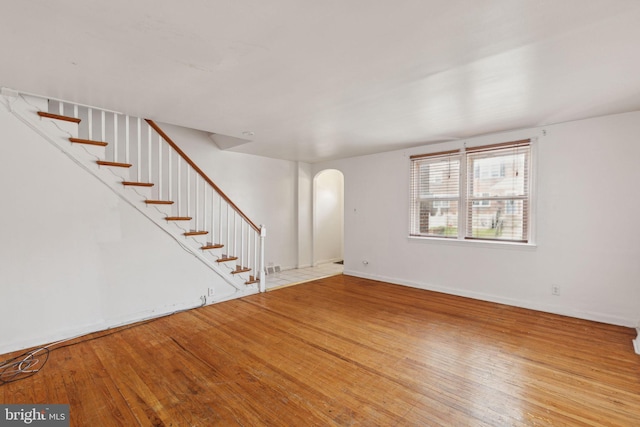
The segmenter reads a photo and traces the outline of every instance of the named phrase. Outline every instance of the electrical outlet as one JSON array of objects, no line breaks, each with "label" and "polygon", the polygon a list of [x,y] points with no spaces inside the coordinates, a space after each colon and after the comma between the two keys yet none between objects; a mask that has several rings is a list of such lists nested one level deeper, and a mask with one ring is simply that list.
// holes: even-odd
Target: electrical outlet
[{"label": "electrical outlet", "polygon": [[557,296],[561,295],[560,294],[560,286],[556,284],[552,284],[551,291],[552,295]]},{"label": "electrical outlet", "polygon": [[210,297],[214,295],[214,288],[208,288],[208,294],[206,294]]}]

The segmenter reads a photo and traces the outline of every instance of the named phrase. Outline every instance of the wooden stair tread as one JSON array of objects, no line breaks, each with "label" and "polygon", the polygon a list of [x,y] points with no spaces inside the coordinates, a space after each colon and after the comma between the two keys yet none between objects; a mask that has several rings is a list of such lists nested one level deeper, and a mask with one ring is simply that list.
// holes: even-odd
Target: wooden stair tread
[{"label": "wooden stair tread", "polygon": [[245,282],[246,285],[249,285],[260,282],[258,281],[260,280],[252,277],[254,276],[250,276],[250,279],[246,281]]},{"label": "wooden stair tread", "polygon": [[148,204],[171,205],[172,204],[174,204],[174,201],[162,200],[145,200],[145,203]]},{"label": "wooden stair tread", "polygon": [[232,271],[231,274],[237,274],[246,272],[251,271],[251,268],[246,267],[236,266],[236,270]]},{"label": "wooden stair tread", "polygon": [[201,247],[200,249],[204,250],[208,250],[213,249],[223,248],[225,246],[222,244],[209,244]]},{"label": "wooden stair tread", "polygon": [[224,262],[233,261],[239,259],[236,257],[223,257],[218,259],[217,258],[216,262]]},{"label": "wooden stair tread", "polygon": [[183,233],[184,236],[190,236],[205,235],[209,233],[208,231],[199,231],[194,230],[187,232]]},{"label": "wooden stair tread", "polygon": [[100,141],[76,138],[71,137],[70,139],[69,137],[69,141],[73,143],[77,143],[89,145],[100,146],[104,147],[108,145],[108,143]]},{"label": "wooden stair tread", "polygon": [[95,162],[98,163],[96,164],[103,166],[109,166],[126,168],[130,168],[132,165],[133,164],[123,163],[114,162],[106,161],[99,160]]},{"label": "wooden stair tread", "polygon": [[122,184],[126,186],[135,186],[146,187],[150,187],[154,186],[154,183],[138,182],[127,181],[123,181]]},{"label": "wooden stair tread", "polygon": [[173,217],[169,216],[164,218],[166,219],[164,220],[171,221],[189,221],[193,218],[189,217]]},{"label": "wooden stair tread", "polygon": [[76,123],[80,123],[82,119],[67,116],[50,113],[46,112],[38,111],[37,114],[41,117],[49,118],[54,119],[71,122]]}]

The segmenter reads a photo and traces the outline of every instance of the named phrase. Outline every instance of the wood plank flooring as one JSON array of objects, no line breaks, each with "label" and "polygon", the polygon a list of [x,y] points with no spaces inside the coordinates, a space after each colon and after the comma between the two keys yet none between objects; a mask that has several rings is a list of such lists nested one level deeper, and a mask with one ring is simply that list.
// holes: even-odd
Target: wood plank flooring
[{"label": "wood plank flooring", "polygon": [[52,350],[47,365],[33,377],[0,386],[0,403],[70,403],[72,426],[427,426],[640,426],[640,357],[633,352],[634,330],[345,276],[334,277],[194,310],[116,330],[87,336],[70,346]]}]

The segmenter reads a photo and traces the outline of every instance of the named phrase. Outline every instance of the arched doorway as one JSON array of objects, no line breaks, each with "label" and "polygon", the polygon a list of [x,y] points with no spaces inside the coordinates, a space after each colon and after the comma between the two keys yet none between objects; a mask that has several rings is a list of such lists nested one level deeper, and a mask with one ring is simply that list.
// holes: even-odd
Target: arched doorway
[{"label": "arched doorway", "polygon": [[342,261],[344,256],[344,176],[339,170],[328,169],[320,172],[313,178],[313,266],[331,262]]}]

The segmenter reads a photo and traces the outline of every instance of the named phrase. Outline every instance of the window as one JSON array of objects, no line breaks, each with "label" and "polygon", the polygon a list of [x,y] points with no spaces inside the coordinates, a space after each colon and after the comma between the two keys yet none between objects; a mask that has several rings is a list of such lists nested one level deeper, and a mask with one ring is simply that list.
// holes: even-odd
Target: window
[{"label": "window", "polygon": [[492,240],[526,243],[530,241],[530,207],[531,155],[530,140],[519,141],[411,157],[411,236],[440,237],[455,239]]},{"label": "window", "polygon": [[446,200],[434,200],[433,203],[433,208],[436,209],[442,209],[446,208],[446,209],[450,208],[450,201]]},{"label": "window", "polygon": [[505,176],[506,169],[506,165],[502,159],[488,159],[490,160],[485,162],[479,163],[474,165],[474,177],[478,178],[501,177]]},{"label": "window", "polygon": [[[474,200],[472,203],[473,206],[490,206],[490,202],[491,203],[489,199],[486,199],[482,200]],[[490,193],[483,193],[483,196],[490,196]]]},{"label": "window", "polygon": [[433,236],[455,238],[458,233],[458,213],[460,201],[460,170],[461,158],[459,150],[412,157],[412,168],[411,187],[413,203],[412,210],[412,227],[411,234],[421,236]]}]

